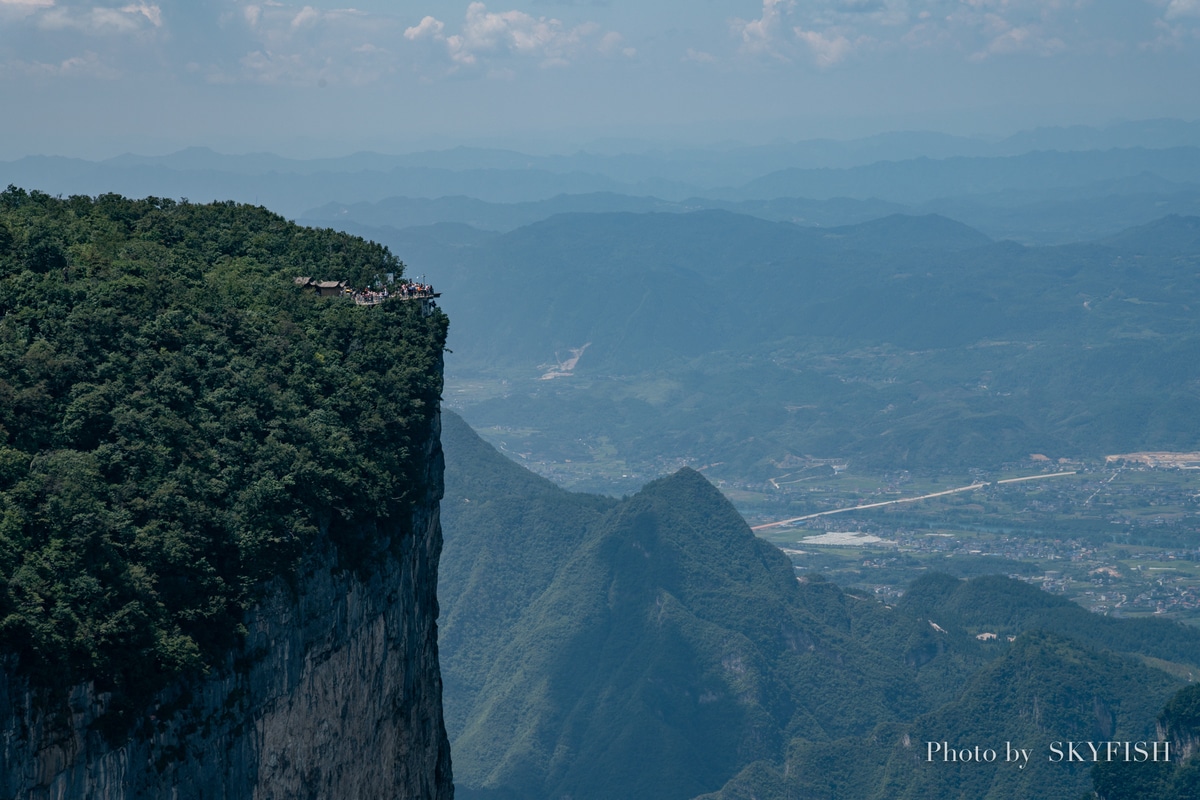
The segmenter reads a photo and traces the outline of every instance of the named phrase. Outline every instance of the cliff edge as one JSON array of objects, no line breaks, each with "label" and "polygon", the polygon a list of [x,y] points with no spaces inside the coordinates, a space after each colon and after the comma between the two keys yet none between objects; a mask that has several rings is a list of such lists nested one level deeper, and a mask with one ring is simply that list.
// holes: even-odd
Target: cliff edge
[{"label": "cliff edge", "polygon": [[262,209],[220,203],[202,206],[153,198],[55,198],[11,188],[0,193],[0,800],[399,798],[451,800],[453,790],[437,651],[437,573],[442,541],[438,510],[444,482],[438,404],[447,318],[431,304],[391,302],[368,306],[307,293],[292,280],[297,271],[369,285],[402,276],[403,265],[383,248],[343,234],[300,228]]}]

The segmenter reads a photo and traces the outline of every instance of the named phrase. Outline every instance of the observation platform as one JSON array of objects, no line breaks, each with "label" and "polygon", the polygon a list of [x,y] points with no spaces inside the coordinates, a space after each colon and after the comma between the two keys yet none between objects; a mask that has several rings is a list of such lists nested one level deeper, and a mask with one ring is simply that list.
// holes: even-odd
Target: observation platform
[{"label": "observation platform", "polygon": [[352,299],[356,305],[369,306],[379,305],[392,300],[405,301],[422,301],[422,311],[427,315],[436,307],[435,299],[441,297],[441,293],[435,291],[431,285],[422,283],[404,282],[390,284],[379,290],[357,290],[349,286],[346,281],[318,281],[306,276],[298,276],[293,279],[296,286],[322,297],[339,297]]},{"label": "observation platform", "polygon": [[378,305],[391,300],[402,301],[425,300],[430,300],[442,297],[440,292],[425,293],[408,295],[390,294],[386,297],[382,296],[369,297],[357,294],[351,295],[356,305]]}]

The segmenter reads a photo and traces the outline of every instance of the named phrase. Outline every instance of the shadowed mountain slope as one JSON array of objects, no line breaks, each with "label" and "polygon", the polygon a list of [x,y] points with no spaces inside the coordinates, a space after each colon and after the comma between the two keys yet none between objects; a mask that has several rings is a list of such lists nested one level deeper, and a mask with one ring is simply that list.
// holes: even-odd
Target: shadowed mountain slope
[{"label": "shadowed mountain slope", "polygon": [[[786,760],[780,766],[762,762],[747,766],[721,790],[697,800],[719,800],[851,797],[865,800],[979,798],[1076,798],[1090,788],[1091,763],[1050,762],[1052,743],[1075,742],[1087,753],[1084,741],[1155,741],[1154,712],[1180,684],[1163,673],[1053,634],[1034,632],[1020,636],[1010,646],[994,645],[995,656],[953,686],[957,697],[906,726],[881,725],[868,736],[827,743],[798,737],[791,742]],[[941,752],[947,745],[956,751],[992,749],[996,754],[993,762],[946,760]],[[1009,746],[1029,752],[1025,768],[1018,768],[1025,758],[1006,761]],[[1153,764],[1130,764],[1134,772],[1156,772]]]},{"label": "shadowed mountain slope", "polygon": [[[441,594],[446,608],[442,652],[447,675],[446,697],[459,784],[471,788],[514,791],[523,797],[686,797],[717,788],[745,763],[775,756],[791,730],[822,738],[862,734],[881,719],[896,719],[915,713],[918,690],[899,665],[874,659],[850,639],[845,597],[826,584],[797,585],[789,562],[776,548],[754,537],[731,506],[700,474],[686,469],[595,515],[601,500],[535,487],[533,515],[548,523],[547,502],[578,508],[573,526],[561,515],[557,537],[544,538],[524,514],[506,532],[513,557],[481,571],[483,539],[454,508],[467,505],[454,487],[480,484],[449,478]],[[453,476],[465,452],[479,451],[448,414],[446,448]],[[496,591],[514,584],[516,596],[504,606],[521,610],[515,618],[475,599],[487,595],[486,582]],[[500,629],[488,639],[465,638],[461,632],[487,624]],[[473,589],[456,593],[462,574],[471,575]],[[545,586],[526,603],[530,587]],[[857,664],[852,673],[838,668],[847,662]]]},{"label": "shadowed mountain slope", "polygon": [[[920,580],[895,607],[843,591],[813,575],[799,582],[783,553],[755,537],[721,494],[696,471],[684,469],[621,501],[562,491],[497,454],[451,413],[445,416],[447,471],[440,595],[444,613],[441,642],[448,722],[461,798],[685,798],[716,792],[715,797],[892,797],[959,797],[1027,798],[1036,780],[1009,781],[1002,772],[936,774],[913,758],[927,737],[988,745],[1005,737],[1044,750],[1046,741],[1088,737],[1097,725],[1110,736],[1142,738],[1178,680],[1137,660],[1171,661],[1178,672],[1200,665],[1200,633],[1175,623],[1104,619],[1017,581],[992,576],[965,582],[936,574]],[[1069,793],[1086,789],[1087,774],[1078,770],[1041,774],[1040,780]]]}]

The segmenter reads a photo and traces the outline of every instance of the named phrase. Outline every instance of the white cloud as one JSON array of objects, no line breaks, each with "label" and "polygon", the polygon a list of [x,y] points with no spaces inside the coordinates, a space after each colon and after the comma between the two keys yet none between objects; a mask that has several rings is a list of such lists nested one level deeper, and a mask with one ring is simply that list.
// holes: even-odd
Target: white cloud
[{"label": "white cloud", "polygon": [[42,30],[51,31],[73,30],[91,35],[101,35],[134,33],[145,29],[147,22],[153,27],[162,27],[162,16],[160,6],[141,3],[118,8],[100,7],[86,9],[52,6],[38,16],[36,25]]},{"label": "white cloud", "polygon": [[66,59],[58,64],[58,75],[66,77],[87,77],[105,80],[115,80],[123,74],[117,69],[101,61],[95,53],[87,52],[81,56],[77,56]]},{"label": "white cloud", "polygon": [[549,55],[550,49],[557,49],[563,35],[562,23],[555,19],[535,18],[520,11],[488,12],[484,3],[475,2],[469,5],[462,34],[449,38],[451,57],[463,63],[474,63],[478,54],[494,52],[503,47],[520,54],[533,55],[541,51],[543,55]]},{"label": "white cloud", "polygon": [[[428,79],[455,72],[511,78],[532,67],[558,68],[591,58],[622,59],[640,55],[622,33],[586,20],[587,2],[560,0],[559,18],[497,6],[502,0],[427,3],[430,10],[455,7],[454,13],[409,14],[374,0],[378,14],[339,8],[312,0],[173,0],[0,0],[0,27],[4,34],[4,56],[21,69],[47,75],[75,74],[107,64],[128,74],[157,70],[233,82],[308,84],[318,79],[332,84]],[[883,63],[906,52],[941,53],[965,60],[1015,60],[1075,53],[1111,54],[1195,49],[1200,36],[1200,0],[1144,0],[1115,4],[1092,0],[739,0],[758,12],[751,20],[725,19],[709,4],[695,7],[689,26],[708,15],[712,32],[725,34],[724,43],[647,36],[645,40],[670,49],[659,56],[709,64],[748,59],[834,70],[856,60]],[[80,55],[84,49],[101,53],[96,59]]]},{"label": "white cloud", "polygon": [[445,26],[443,22],[431,16],[425,16],[417,26],[407,28],[404,32],[404,37],[410,41],[414,41],[423,38],[432,38],[440,41],[445,39],[443,33]]},{"label": "white cloud", "polygon": [[320,18],[321,14],[311,6],[305,6],[291,20],[290,26],[293,30],[313,24]]},{"label": "white cloud", "polygon": [[1043,26],[1035,24],[1025,25],[1013,25],[1005,17],[989,12],[985,17],[985,26],[991,38],[987,42],[985,46],[970,55],[971,61],[981,61],[990,57],[1023,53],[1032,53],[1042,56],[1049,56],[1066,50],[1066,44],[1062,39],[1046,33]]},{"label": "white cloud", "polygon": [[351,8],[323,10],[313,5],[289,5],[273,0],[246,3],[219,16],[219,23],[226,32],[222,40],[231,44],[209,62],[186,67],[189,73],[202,75],[210,82],[223,84],[245,82],[273,85],[363,85],[386,79],[402,68],[397,55],[387,46],[403,35],[405,29],[394,15],[370,14]]},{"label": "white cloud", "polygon": [[[787,63],[807,54],[818,67],[826,69],[842,61],[859,45],[871,41],[870,37],[856,32],[857,27],[865,25],[895,24],[895,19],[886,0],[827,0],[823,3],[805,3],[797,5],[793,0],[763,0],[762,15],[757,19],[749,21],[735,19],[730,23],[732,31],[741,41],[738,51],[747,55],[766,55]],[[801,20],[801,24],[789,24],[793,20]]]},{"label": "white cloud", "polygon": [[160,7],[156,5],[148,5],[144,3],[126,5],[120,9],[122,13],[131,14],[140,14],[146,18],[154,27],[162,27],[162,15]]},{"label": "white cloud", "polygon": [[[539,59],[543,67],[565,66],[582,53],[590,51],[606,54],[619,51],[625,56],[633,56],[637,51],[627,47],[621,48],[624,39],[616,31],[602,32],[601,26],[591,21],[570,28],[558,19],[532,16],[519,10],[490,12],[482,2],[472,2],[468,7],[460,33],[445,35],[445,22],[427,15],[416,25],[405,29],[404,37],[412,42],[427,39],[441,43],[454,66],[458,68],[473,66],[488,58],[513,55]],[[508,75],[503,70],[496,74]]]},{"label": "white cloud", "polygon": [[762,14],[759,18],[748,21],[737,18],[730,22],[731,29],[741,40],[741,50],[751,54],[764,53],[781,58],[785,58],[778,51],[775,44],[776,34],[780,27],[783,10],[792,6],[791,0],[763,0]]},{"label": "white cloud", "polygon": [[0,25],[17,25],[29,18],[42,12],[46,9],[54,7],[54,0],[0,0]]},{"label": "white cloud", "polygon": [[[595,47],[596,51],[602,54],[608,55],[617,53],[628,58],[632,58],[636,56],[637,52],[636,48],[626,46],[624,37],[619,33],[615,31],[610,31],[601,36]],[[600,26],[596,26],[593,30],[598,30]]]},{"label": "white cloud", "polygon": [[[906,10],[908,17],[892,34],[880,26],[869,32],[876,41],[868,48],[875,52],[921,51],[927,54],[938,52],[975,62],[1055,57],[1086,57],[1117,58],[1134,50],[1161,49],[1169,38],[1158,28],[1159,38],[1153,43],[1139,42],[1147,28],[1155,28],[1172,4],[1200,5],[1200,0],[1140,0],[1114,3],[1097,0],[907,0],[883,0],[895,11]],[[854,34],[845,34],[857,44]]]},{"label": "white cloud", "polygon": [[1168,20],[1192,16],[1200,16],[1200,0],[1171,0],[1166,9],[1163,17]]},{"label": "white cloud", "polygon": [[1154,39],[1139,43],[1138,48],[1143,51],[1158,52],[1185,49],[1200,40],[1200,28],[1187,25],[1176,21],[1168,22],[1161,19],[1156,21],[1155,28],[1157,34]]},{"label": "white cloud", "polygon": [[35,76],[41,79],[69,79],[88,78],[110,80],[130,74],[163,69],[161,45],[167,34],[163,11],[159,5],[145,0],[127,0],[122,4],[114,5],[46,0],[0,0],[0,29],[4,33],[5,47],[0,50],[6,59],[0,64],[0,77]]},{"label": "white cloud", "polygon": [[794,28],[794,35],[809,48],[818,66],[825,68],[832,66],[845,58],[853,48],[853,44],[844,36],[836,34],[823,34],[813,31],[806,31],[798,26]]},{"label": "white cloud", "polygon": [[[755,20],[734,19],[728,23],[740,55],[771,58],[788,63],[810,59],[824,70],[859,55],[896,53],[903,50],[928,52],[939,50],[977,61],[995,57],[1018,55],[1051,56],[1066,52],[1091,53],[1121,52],[1120,34],[1113,34],[1110,20],[1164,15],[1200,15],[1200,0],[1148,0],[1157,10],[1130,3],[1117,11],[1094,0],[761,0],[761,13]],[[1126,23],[1119,30],[1134,29]]]}]

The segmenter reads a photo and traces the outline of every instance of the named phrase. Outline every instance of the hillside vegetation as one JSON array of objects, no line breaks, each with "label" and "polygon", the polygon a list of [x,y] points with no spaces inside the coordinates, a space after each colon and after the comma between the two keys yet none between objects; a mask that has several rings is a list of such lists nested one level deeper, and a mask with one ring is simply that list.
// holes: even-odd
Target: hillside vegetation
[{"label": "hillside vegetation", "polygon": [[208,668],[237,639],[241,614],[265,580],[288,573],[321,530],[331,534],[347,567],[369,567],[371,525],[378,520],[405,520],[423,487],[420,451],[439,398],[446,319],[440,312],[423,318],[418,304],[394,302],[371,308],[305,294],[292,283],[295,275],[347,280],[359,287],[404,266],[383,247],[344,234],[298,227],[264,209],[227,203],[200,205],[155,198],[134,201],[113,195],[60,199],[11,187],[0,195],[0,647],[36,684],[63,687],[85,679],[133,698],[153,691],[182,671]]},{"label": "hillside vegetation", "polygon": [[[503,428],[508,449],[547,465],[545,472],[663,474],[659,461],[717,465],[711,474],[723,479],[762,481],[781,474],[776,464],[803,457],[847,459],[855,470],[959,471],[1026,459],[1031,452],[1070,458],[1100,458],[1116,452],[1200,449],[1200,394],[1188,365],[1200,360],[1196,218],[1169,217],[1100,242],[1042,248],[992,241],[963,225],[938,217],[892,217],[843,228],[815,229],[713,211],[690,214],[568,214],[485,239],[446,228],[406,237],[422,254],[457,319],[448,371],[452,402],[486,435]],[[590,344],[568,376],[540,380],[584,344]]]},{"label": "hillside vegetation", "polygon": [[[582,800],[634,797],[782,800],[786,798],[1079,797],[1090,785],[1089,766],[1053,764],[1045,758],[1052,740],[1154,739],[1155,715],[1186,673],[1200,670],[1200,632],[1176,622],[1103,618],[1016,580],[991,575],[967,581],[933,573],[919,580],[892,606],[865,594],[844,591],[809,572],[798,582],[785,555],[753,535],[734,509],[700,473],[686,468],[622,500],[565,492],[499,456],[457,417],[447,412],[442,430],[448,470],[440,585],[444,614],[441,641],[447,715],[459,795],[470,800],[573,797]],[[994,764],[934,764],[923,759],[927,740],[1002,748],[1006,740],[1038,754],[1025,771]]]}]

